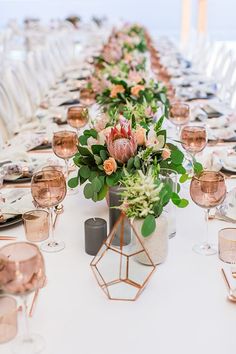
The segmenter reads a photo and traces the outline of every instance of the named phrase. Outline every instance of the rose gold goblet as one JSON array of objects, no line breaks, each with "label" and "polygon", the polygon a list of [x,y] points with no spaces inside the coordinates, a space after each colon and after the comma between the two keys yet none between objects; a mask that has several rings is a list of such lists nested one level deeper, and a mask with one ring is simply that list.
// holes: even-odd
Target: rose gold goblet
[{"label": "rose gold goblet", "polygon": [[207,144],[207,132],[205,127],[201,126],[186,126],[181,130],[181,134],[180,136],[183,148],[192,155],[194,156],[205,148]]},{"label": "rose gold goblet", "polygon": [[77,129],[77,135],[79,134],[79,130],[87,124],[89,119],[88,110],[86,106],[80,105],[78,106],[73,106],[68,108],[67,115],[67,121],[70,126],[76,129]]},{"label": "rose gold goblet", "polygon": [[193,202],[205,210],[206,228],[206,242],[194,246],[193,249],[196,253],[203,255],[212,255],[217,252],[211,245],[209,241],[208,225],[209,213],[210,209],[220,205],[224,201],[226,194],[226,188],[224,176],[222,173],[213,171],[202,171],[199,175],[193,176],[191,181],[190,188],[190,194]]},{"label": "rose gold goblet", "polygon": [[68,181],[69,173],[69,159],[75,155],[78,150],[77,151],[78,141],[78,137],[76,132],[70,131],[57,131],[59,132],[55,132],[53,136],[52,147],[55,154],[57,156],[60,158],[64,159],[66,168],[66,178]]},{"label": "rose gold goblet", "polygon": [[170,113],[169,118],[172,123],[176,126],[177,130],[178,137],[179,137],[181,128],[183,125],[187,124],[190,118],[190,109],[188,104],[181,102],[177,101],[172,103],[170,109]]},{"label": "rose gold goblet", "polygon": [[60,251],[65,248],[64,242],[59,242],[54,240],[53,215],[53,208],[57,205],[63,201],[66,195],[66,183],[65,178],[62,172],[55,170],[49,169],[51,170],[46,170],[40,171],[34,174],[31,181],[31,191],[33,198],[37,205],[43,208],[47,208],[49,210],[50,218],[50,235],[49,240],[41,245],[41,250],[48,252],[56,252]]},{"label": "rose gold goblet", "polygon": [[44,259],[37,246],[33,244],[25,242],[17,242],[6,245],[0,249],[0,259],[2,259],[0,273],[0,278],[1,288],[5,293],[9,293],[15,295],[20,295],[22,298],[24,306],[25,334],[16,339],[13,346],[13,352],[19,354],[34,353],[38,353],[42,351],[45,345],[42,337],[38,335],[30,333],[29,329],[27,309],[27,295],[33,291],[35,291],[43,287],[45,280],[45,270]]}]

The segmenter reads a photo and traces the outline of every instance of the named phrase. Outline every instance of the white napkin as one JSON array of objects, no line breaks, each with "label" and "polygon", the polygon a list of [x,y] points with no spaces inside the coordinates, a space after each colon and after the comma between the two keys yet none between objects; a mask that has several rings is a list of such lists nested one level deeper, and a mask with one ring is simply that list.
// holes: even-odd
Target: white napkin
[{"label": "white napkin", "polygon": [[13,217],[12,213],[13,214],[22,214],[33,209],[35,209],[35,207],[33,204],[32,197],[30,191],[24,192],[19,190],[18,192],[14,191],[13,194],[6,198],[4,203],[1,203],[0,207],[1,213],[5,214],[4,215],[4,219],[8,219]]},{"label": "white napkin", "polygon": [[206,112],[203,111],[200,107],[196,106],[197,107],[192,107],[191,110],[191,120],[195,120],[197,119],[203,122],[204,121],[206,121],[208,117],[207,116]]}]

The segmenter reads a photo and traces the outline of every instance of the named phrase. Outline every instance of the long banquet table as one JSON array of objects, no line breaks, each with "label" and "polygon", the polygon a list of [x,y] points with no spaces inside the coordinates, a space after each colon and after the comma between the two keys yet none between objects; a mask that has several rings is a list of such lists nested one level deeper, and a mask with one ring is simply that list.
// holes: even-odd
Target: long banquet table
[{"label": "long banquet table", "polygon": [[[157,268],[144,291],[136,302],[112,301],[108,300],[97,284],[89,265],[92,259],[84,250],[84,220],[93,217],[101,217],[108,220],[108,207],[105,201],[95,203],[84,198],[81,186],[78,194],[67,196],[63,203],[65,212],[58,217],[56,228],[56,237],[65,241],[66,247],[62,252],[45,254],[47,282],[46,287],[40,290],[33,317],[30,321],[32,331],[43,336],[46,344],[43,354],[197,354],[235,354],[235,342],[234,337],[236,325],[235,304],[226,300],[227,293],[220,270],[222,266],[228,267],[219,260],[217,255],[206,257],[195,254],[192,250],[192,245],[205,239],[205,224],[202,210],[191,202],[188,183],[182,187],[182,196],[190,200],[190,205],[184,209],[177,209],[177,235],[169,241],[169,252],[167,260]],[[221,228],[232,225],[225,222],[213,220],[209,222],[209,231],[212,242],[217,244],[218,232]],[[25,240],[23,225],[0,231],[0,235],[17,236],[17,241]],[[0,354],[11,354],[11,342],[0,345]],[[236,186],[236,179],[227,179],[228,191]],[[19,313],[19,332],[22,332],[21,314]],[[207,148],[204,153],[211,150]],[[52,151],[48,151],[49,157]]]},{"label": "long banquet table", "polygon": [[[191,202],[188,208],[177,210],[177,235],[169,241],[169,252],[167,261],[159,266],[145,289],[136,302],[109,301],[97,285],[89,265],[93,258],[84,252],[84,222],[87,218],[96,216],[108,219],[108,208],[105,201],[97,203],[85,199],[81,187],[78,194],[66,197],[64,201],[64,213],[58,217],[55,236],[66,241],[66,248],[61,252],[53,254],[44,253],[48,283],[40,292],[33,317],[30,321],[32,331],[41,334],[46,340],[45,354],[134,354],[153,353],[170,354],[174,353],[187,354],[210,354],[233,354],[235,350],[234,336],[236,323],[234,304],[226,300],[226,289],[220,271],[222,264],[217,256],[203,257],[192,252],[192,245],[204,238],[205,226],[202,210]],[[231,224],[219,221],[210,221],[210,235],[213,242],[217,242],[218,230]],[[7,233],[17,236],[17,240],[24,240],[23,225],[11,229]],[[11,354],[11,342],[0,346],[1,354]],[[227,184],[230,189],[236,186],[235,180],[228,179]],[[183,193],[190,200],[188,186],[184,186]],[[5,229],[0,235],[6,234]]]}]

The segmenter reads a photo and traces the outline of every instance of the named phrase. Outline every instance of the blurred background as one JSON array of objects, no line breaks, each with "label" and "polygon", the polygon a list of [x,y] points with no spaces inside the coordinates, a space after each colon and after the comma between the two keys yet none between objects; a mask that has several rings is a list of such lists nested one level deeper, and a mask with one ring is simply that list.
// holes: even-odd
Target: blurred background
[{"label": "blurred background", "polygon": [[30,0],[26,1],[16,0],[13,1],[9,0],[0,1],[0,27],[5,26],[10,19],[17,19],[21,21],[26,17],[36,17],[48,22],[52,17],[62,19],[69,15],[74,14],[80,15],[85,22],[93,15],[102,16],[106,16],[112,20],[123,19],[130,21],[137,21],[145,25],[152,31],[157,31],[160,35],[165,34],[180,39],[183,16],[183,5],[190,7],[190,32],[193,36],[198,27],[198,10],[201,3],[206,5],[207,19],[206,30],[211,39],[226,40],[232,41],[236,39],[236,23],[235,19],[236,1],[234,0],[169,0],[147,0],[143,1],[137,0],[79,0],[75,1],[69,0],[62,1]]}]

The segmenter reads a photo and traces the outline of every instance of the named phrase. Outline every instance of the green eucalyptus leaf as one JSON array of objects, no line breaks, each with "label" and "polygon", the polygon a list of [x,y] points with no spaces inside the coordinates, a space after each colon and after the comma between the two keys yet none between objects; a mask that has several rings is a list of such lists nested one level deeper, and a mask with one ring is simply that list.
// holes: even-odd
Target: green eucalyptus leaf
[{"label": "green eucalyptus leaf", "polygon": [[156,226],[156,223],[154,215],[148,215],[144,220],[141,230],[143,237],[147,237],[151,235],[155,230]]},{"label": "green eucalyptus leaf", "polygon": [[94,192],[92,198],[93,201],[96,202],[98,201],[98,193],[96,192]]},{"label": "green eucalyptus leaf", "polygon": [[88,166],[81,166],[79,170],[79,175],[85,179],[88,179],[90,176],[91,172]]},{"label": "green eucalyptus leaf", "polygon": [[171,198],[172,202],[176,205],[178,206],[180,204],[181,200],[181,199],[177,193],[172,193]]},{"label": "green eucalyptus leaf", "polygon": [[89,183],[85,185],[84,190],[83,192],[86,199],[91,199],[93,196],[94,192],[92,186],[92,185],[93,184]]},{"label": "green eucalyptus leaf", "polygon": [[82,185],[88,180],[84,178],[80,176],[79,176],[79,180],[81,186]]},{"label": "green eucalyptus leaf", "polygon": [[91,171],[91,173],[89,177],[89,181],[92,182],[92,181],[98,174],[99,173],[95,171]]},{"label": "green eucalyptus leaf", "polygon": [[194,173],[197,174],[201,173],[203,171],[203,167],[201,163],[197,162],[194,162]]},{"label": "green eucalyptus leaf", "polygon": [[101,149],[102,150],[105,150],[106,152],[106,147],[102,145],[98,145],[96,144],[91,146],[91,151],[92,149],[93,154],[100,154]]},{"label": "green eucalyptus leaf", "polygon": [[181,165],[176,166],[176,165],[172,168],[179,174],[185,174],[186,173],[186,169]]},{"label": "green eucalyptus leaf", "polygon": [[180,183],[184,183],[189,179],[189,175],[188,174],[184,174],[180,177],[179,181]]},{"label": "green eucalyptus leaf", "polygon": [[81,155],[80,154],[76,154],[73,159],[73,163],[74,162],[76,166],[80,166],[81,164]]},{"label": "green eucalyptus leaf", "polygon": [[179,208],[184,208],[188,206],[189,205],[189,201],[185,199],[181,199],[181,200],[178,205]]},{"label": "green eucalyptus leaf", "polygon": [[100,154],[101,159],[104,161],[108,158],[108,154],[107,154],[106,150],[101,150],[99,154]]},{"label": "green eucalyptus leaf", "polygon": [[96,155],[94,155],[94,158],[97,165],[99,165],[103,162],[100,156]]},{"label": "green eucalyptus leaf", "polygon": [[101,190],[103,184],[102,183],[100,179],[98,178],[100,177],[95,177],[92,182],[91,184],[92,184],[93,191],[97,193],[98,192]]},{"label": "green eucalyptus leaf", "polygon": [[98,199],[99,201],[104,199],[106,197],[108,190],[108,186],[105,184],[104,184],[98,194]]},{"label": "green eucalyptus leaf", "polygon": [[78,146],[78,150],[82,156],[92,156],[91,152],[88,150],[89,149],[82,146]]},{"label": "green eucalyptus leaf", "polygon": [[87,145],[87,143],[88,137],[84,135],[82,135],[79,137],[79,141],[81,145]]},{"label": "green eucalyptus leaf", "polygon": [[72,178],[68,181],[68,185],[70,188],[74,188],[78,186],[79,182],[78,176]]},{"label": "green eucalyptus leaf", "polygon": [[91,130],[86,130],[82,133],[86,136],[88,137],[86,138],[90,137],[93,137],[95,140],[97,138],[97,134],[98,134],[96,130],[94,129],[89,129]]},{"label": "green eucalyptus leaf", "polygon": [[184,159],[184,155],[180,150],[176,149],[176,150],[171,151],[171,155],[170,157],[173,164],[177,165],[182,164],[182,163]]}]

